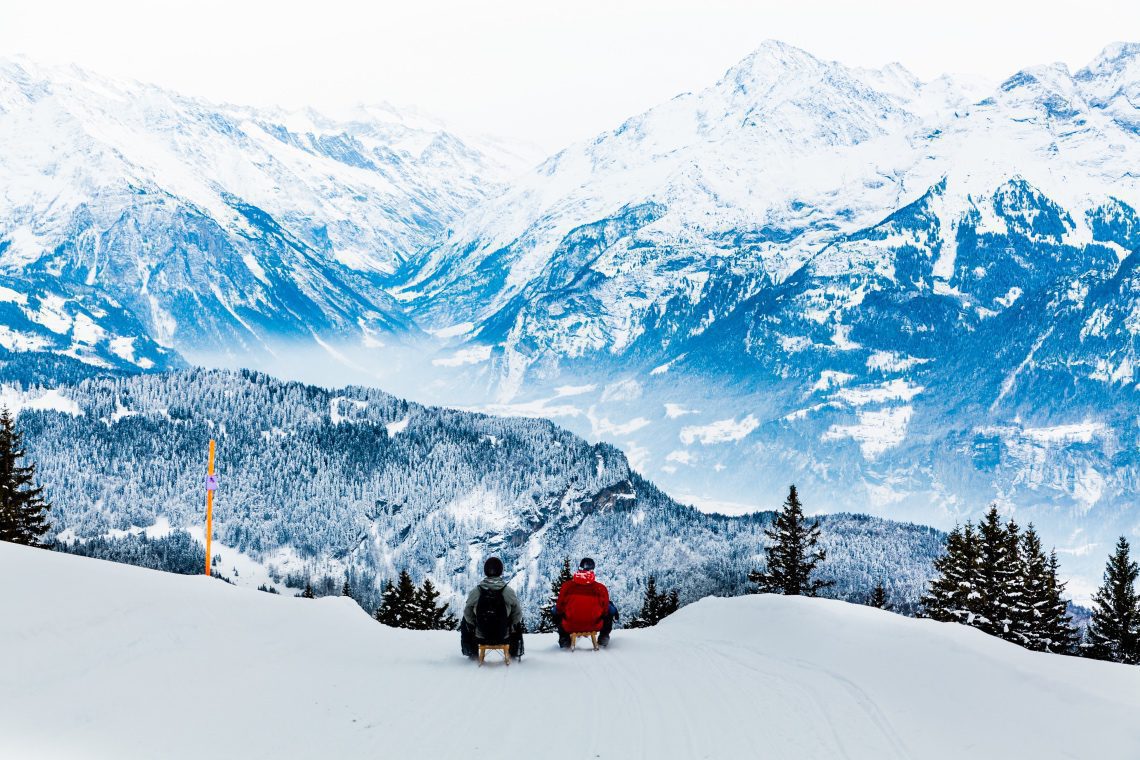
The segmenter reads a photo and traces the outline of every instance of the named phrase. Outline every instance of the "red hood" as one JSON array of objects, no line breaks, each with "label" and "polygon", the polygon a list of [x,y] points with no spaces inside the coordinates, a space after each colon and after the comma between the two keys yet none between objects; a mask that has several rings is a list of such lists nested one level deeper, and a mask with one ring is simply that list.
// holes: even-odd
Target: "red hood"
[{"label": "red hood", "polygon": [[580,584],[586,584],[595,582],[595,573],[592,571],[577,571],[572,577],[573,581]]}]

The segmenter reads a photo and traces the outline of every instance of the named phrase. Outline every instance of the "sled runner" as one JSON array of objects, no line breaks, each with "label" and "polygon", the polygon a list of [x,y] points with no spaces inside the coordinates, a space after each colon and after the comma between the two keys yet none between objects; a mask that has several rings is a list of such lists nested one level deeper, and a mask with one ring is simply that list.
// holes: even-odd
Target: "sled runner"
[{"label": "sled runner", "polygon": [[588,632],[570,633],[570,650],[573,651],[576,649],[576,643],[579,638],[589,638],[592,644],[592,648],[595,652],[599,649],[598,638],[598,631],[590,631]]},{"label": "sled runner", "polygon": [[478,664],[482,667],[487,651],[492,650],[496,650],[501,652],[503,656],[505,665],[509,666],[511,661],[510,648],[510,644],[492,645],[479,644],[479,649]]}]

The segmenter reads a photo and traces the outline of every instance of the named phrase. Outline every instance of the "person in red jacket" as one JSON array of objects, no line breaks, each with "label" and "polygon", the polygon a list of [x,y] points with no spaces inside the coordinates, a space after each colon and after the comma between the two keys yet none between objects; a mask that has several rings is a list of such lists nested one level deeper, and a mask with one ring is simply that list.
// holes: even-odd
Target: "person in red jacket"
[{"label": "person in red jacket", "polygon": [[601,647],[608,644],[617,608],[611,604],[607,587],[595,580],[595,561],[588,557],[581,560],[578,571],[562,585],[555,607],[554,621],[559,634],[559,646],[567,649],[570,645],[570,633],[600,631],[598,642]]}]

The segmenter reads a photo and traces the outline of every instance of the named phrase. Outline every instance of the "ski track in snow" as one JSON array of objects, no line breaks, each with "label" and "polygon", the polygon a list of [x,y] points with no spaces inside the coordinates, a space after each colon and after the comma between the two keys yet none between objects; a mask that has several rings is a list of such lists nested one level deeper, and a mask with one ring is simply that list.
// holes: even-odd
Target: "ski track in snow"
[{"label": "ski track in snow", "polygon": [[[1140,757],[1140,668],[1032,653],[962,626],[915,620],[842,602],[767,596],[703,600],[651,630],[616,631],[609,650],[561,653],[551,635],[528,635],[526,658],[506,669],[494,655],[483,669],[460,658],[454,632],[412,632],[384,628],[344,598],[304,600],[239,589],[207,578],[178,576],[0,543],[0,574],[37,581],[6,586],[0,646],[22,652],[0,671],[0,757],[167,758],[453,757],[476,756],[576,758],[840,758],[861,759],[998,757],[1009,760],[1066,757],[1122,759]],[[497,727],[488,731],[488,704]]]}]

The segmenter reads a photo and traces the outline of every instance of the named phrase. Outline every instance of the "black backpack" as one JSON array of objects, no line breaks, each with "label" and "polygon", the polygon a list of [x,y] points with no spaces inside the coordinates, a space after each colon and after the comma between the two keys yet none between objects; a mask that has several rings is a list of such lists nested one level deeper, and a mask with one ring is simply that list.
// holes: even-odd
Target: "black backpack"
[{"label": "black backpack", "polygon": [[501,589],[486,589],[480,588],[480,595],[475,607],[476,625],[478,632],[485,641],[506,643],[509,637],[509,620],[505,601]]}]

